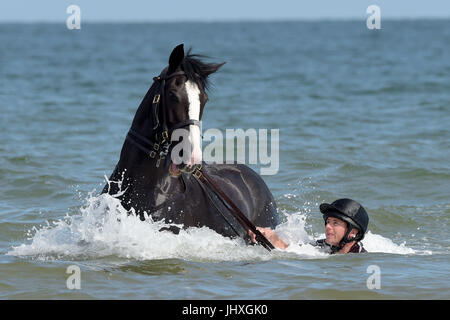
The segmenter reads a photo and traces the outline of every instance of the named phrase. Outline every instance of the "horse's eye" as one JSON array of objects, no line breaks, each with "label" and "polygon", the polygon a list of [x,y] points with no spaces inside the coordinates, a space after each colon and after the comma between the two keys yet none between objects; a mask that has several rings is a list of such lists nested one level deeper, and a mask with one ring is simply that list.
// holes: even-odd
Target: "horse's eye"
[{"label": "horse's eye", "polygon": [[184,80],[179,78],[178,77],[175,81],[175,85],[178,87],[184,84]]},{"label": "horse's eye", "polygon": [[178,97],[177,96],[173,91],[169,91],[169,98],[175,101],[178,101]]}]

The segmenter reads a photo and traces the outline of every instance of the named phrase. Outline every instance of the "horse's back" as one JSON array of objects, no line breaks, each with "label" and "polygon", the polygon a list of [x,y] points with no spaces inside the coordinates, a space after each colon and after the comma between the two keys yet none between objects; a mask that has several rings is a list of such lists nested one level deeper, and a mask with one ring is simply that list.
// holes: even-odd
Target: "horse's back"
[{"label": "horse's back", "polygon": [[275,202],[272,194],[263,179],[256,172],[246,165],[237,163],[235,164],[204,164],[203,169],[230,198],[253,223],[258,226],[275,228],[279,220]]}]

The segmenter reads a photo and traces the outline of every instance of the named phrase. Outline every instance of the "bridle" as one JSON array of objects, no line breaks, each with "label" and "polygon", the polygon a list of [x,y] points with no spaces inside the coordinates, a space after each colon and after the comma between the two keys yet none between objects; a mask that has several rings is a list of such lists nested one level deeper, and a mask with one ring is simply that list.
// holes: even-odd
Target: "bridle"
[{"label": "bridle", "polygon": [[[171,144],[171,135],[174,130],[185,127],[189,125],[195,125],[199,127],[201,132],[200,121],[193,119],[189,119],[175,124],[169,128],[167,124],[164,98],[166,81],[176,76],[183,75],[187,77],[184,71],[176,71],[167,76],[167,68],[159,76],[152,78],[158,85],[157,91],[153,98],[152,105],[152,114],[154,121],[154,125],[152,131],[155,135],[155,141],[151,141],[135,129],[131,127],[126,137],[126,139],[153,159],[159,151],[159,156],[156,162],[156,167],[160,167],[160,162],[165,159],[169,151]],[[274,247],[270,242],[253,224],[211,178],[202,168],[201,163],[190,167],[184,166],[179,169],[186,173],[192,173],[199,183],[213,204],[225,220],[236,233],[239,234],[232,226],[225,216],[221,209],[216,204],[212,197],[216,197],[235,218],[247,232],[252,231],[255,235],[255,240],[270,252]],[[162,109],[162,124],[159,120],[159,113]],[[136,137],[141,143],[135,140]]]},{"label": "bridle", "polygon": [[[133,127],[131,127],[126,137],[126,139],[142,151],[149,155],[153,159],[159,154],[155,166],[159,168],[161,160],[164,160],[169,152],[169,149],[172,143],[170,138],[174,130],[191,125],[197,125],[201,130],[201,124],[199,120],[193,119],[188,119],[175,124],[169,128],[167,124],[165,102],[165,89],[166,81],[174,77],[183,75],[187,78],[185,71],[176,71],[167,76],[168,69],[165,69],[160,75],[153,78],[153,79],[157,86],[156,92],[153,97],[151,110],[154,123],[152,131],[155,135],[154,141],[152,141],[146,137]],[[162,123],[159,119],[159,112],[162,112]],[[135,138],[139,139],[141,143],[135,140]]]}]

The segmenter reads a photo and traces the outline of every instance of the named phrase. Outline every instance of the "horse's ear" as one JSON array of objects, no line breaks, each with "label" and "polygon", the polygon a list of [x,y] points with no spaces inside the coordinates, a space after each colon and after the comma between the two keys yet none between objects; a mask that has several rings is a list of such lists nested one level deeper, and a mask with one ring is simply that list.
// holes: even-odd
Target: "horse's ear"
[{"label": "horse's ear", "polygon": [[180,44],[174,48],[170,56],[169,61],[169,66],[168,73],[174,72],[182,62],[184,58],[184,44]]}]

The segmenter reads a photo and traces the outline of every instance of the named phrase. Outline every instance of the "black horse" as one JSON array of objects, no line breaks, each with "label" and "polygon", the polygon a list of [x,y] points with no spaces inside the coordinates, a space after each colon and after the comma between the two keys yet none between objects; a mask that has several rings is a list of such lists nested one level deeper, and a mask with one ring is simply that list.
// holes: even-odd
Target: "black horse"
[{"label": "black horse", "polygon": [[[200,60],[202,56],[191,54],[189,49],[186,55],[182,44],[173,49],[169,59],[169,64],[154,81],[137,110],[131,128],[123,145],[119,161],[102,192],[118,196],[124,208],[138,215],[142,221],[150,216],[154,221],[164,219],[167,224],[182,224],[185,228],[206,226],[227,237],[239,236],[249,240],[247,233],[221,202],[208,192],[186,168],[190,168],[201,160],[201,131],[199,124],[207,100],[208,76],[217,71],[223,64],[206,63]],[[202,162],[203,169],[254,225],[274,228],[278,223],[278,216],[273,196],[260,176],[244,164],[207,164]],[[186,157],[185,163],[176,165],[172,159],[172,153],[175,144],[172,140],[174,130],[184,129],[188,132],[192,153]],[[171,227],[167,229],[177,233],[179,229]]]}]

